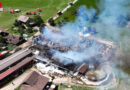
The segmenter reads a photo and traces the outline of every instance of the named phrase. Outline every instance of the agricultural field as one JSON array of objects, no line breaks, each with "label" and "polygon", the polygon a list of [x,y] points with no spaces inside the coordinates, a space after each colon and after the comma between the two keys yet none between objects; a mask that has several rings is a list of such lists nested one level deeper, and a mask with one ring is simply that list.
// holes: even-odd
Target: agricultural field
[{"label": "agricultural field", "polygon": [[[73,1],[71,0],[63,0],[65,1],[61,0],[1,0],[0,2],[1,2],[4,9],[4,12],[0,12],[0,26],[1,28],[5,28],[7,29],[11,27],[17,17],[21,15],[26,15],[24,14],[28,11],[36,11],[36,8],[40,8],[42,10],[41,15],[43,20],[45,21],[49,18],[55,16],[57,11],[62,9],[67,6],[68,2]],[[11,9],[21,9],[21,13],[14,14],[10,14],[9,11]]]}]

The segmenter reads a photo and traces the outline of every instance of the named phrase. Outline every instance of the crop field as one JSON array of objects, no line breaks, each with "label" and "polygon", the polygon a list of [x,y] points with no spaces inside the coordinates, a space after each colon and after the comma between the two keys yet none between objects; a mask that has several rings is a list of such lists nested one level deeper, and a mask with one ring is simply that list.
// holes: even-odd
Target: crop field
[{"label": "crop field", "polygon": [[[57,11],[62,9],[67,6],[68,2],[69,2],[73,0],[0,0],[0,2],[1,2],[4,9],[4,12],[0,12],[0,28],[7,28],[11,27],[15,19],[18,19],[16,18],[20,15],[26,15],[24,14],[28,11],[36,11],[36,8],[40,8],[42,10],[41,15],[44,21],[45,21],[50,17],[51,17],[55,16]],[[9,13],[10,8],[11,9],[21,9],[21,13],[13,14]]]}]

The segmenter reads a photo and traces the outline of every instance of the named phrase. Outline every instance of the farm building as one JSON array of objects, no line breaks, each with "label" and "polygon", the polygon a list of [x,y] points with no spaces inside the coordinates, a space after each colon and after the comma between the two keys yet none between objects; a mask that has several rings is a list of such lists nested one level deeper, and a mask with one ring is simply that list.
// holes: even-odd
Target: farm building
[{"label": "farm building", "polygon": [[85,74],[89,67],[88,64],[84,63],[77,69],[77,72],[81,74]]},{"label": "farm building", "polygon": [[31,67],[34,61],[33,60],[35,56],[32,54],[30,50],[23,50],[19,51],[12,55],[4,59],[0,62],[0,86],[1,86],[8,82],[19,75],[20,74],[25,70],[30,67]]},{"label": "farm building", "polygon": [[27,78],[23,83],[20,90],[47,90],[50,88],[47,86],[51,86],[47,84],[49,84],[49,78],[45,77],[46,76],[41,76],[41,75],[34,71],[34,73],[33,71],[29,77],[27,77]]},{"label": "farm building", "polygon": [[27,23],[29,21],[29,17],[25,16],[21,16],[17,19],[20,21],[24,23]]},{"label": "farm building", "polygon": [[0,29],[0,35],[2,35],[6,40],[7,38],[7,43],[11,44],[18,45],[24,42],[26,40],[24,38],[14,35],[11,34],[7,32],[3,29]]},{"label": "farm building", "polygon": [[7,40],[7,42],[11,44],[18,45],[24,41],[25,40],[21,37],[14,35],[10,34],[4,38],[8,39]]}]

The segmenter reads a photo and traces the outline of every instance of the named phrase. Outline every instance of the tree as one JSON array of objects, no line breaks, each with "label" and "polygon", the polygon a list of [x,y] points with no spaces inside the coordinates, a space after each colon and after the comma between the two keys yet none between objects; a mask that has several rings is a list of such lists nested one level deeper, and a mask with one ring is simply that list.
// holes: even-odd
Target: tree
[{"label": "tree", "polygon": [[42,32],[42,30],[45,25],[46,24],[41,24],[39,30],[40,28],[40,32]]},{"label": "tree", "polygon": [[15,20],[14,25],[15,27],[16,25],[16,27],[21,25],[21,22],[17,20]]},{"label": "tree", "polygon": [[7,40],[0,35],[0,43],[7,44],[6,40],[7,42]]},{"label": "tree", "polygon": [[41,17],[42,16],[37,15],[36,14],[33,18],[35,25],[40,26],[43,22],[44,24],[44,22]]},{"label": "tree", "polygon": [[28,27],[27,31],[30,33],[33,33],[32,27]]},{"label": "tree", "polygon": [[21,37],[23,37],[24,32],[24,28],[21,26],[20,25],[18,30],[19,32]]},{"label": "tree", "polygon": [[55,26],[55,22],[54,22],[53,18],[50,18],[48,21],[49,24],[53,26]]}]

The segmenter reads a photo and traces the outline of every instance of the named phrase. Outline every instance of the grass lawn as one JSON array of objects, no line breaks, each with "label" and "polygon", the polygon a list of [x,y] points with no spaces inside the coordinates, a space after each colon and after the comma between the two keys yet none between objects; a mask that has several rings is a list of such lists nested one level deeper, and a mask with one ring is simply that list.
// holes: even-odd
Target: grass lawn
[{"label": "grass lawn", "polygon": [[69,11],[67,11],[62,15],[55,21],[56,24],[61,20],[65,18],[67,18],[67,21],[74,21],[75,19],[75,13],[78,8],[82,5],[84,5],[88,8],[91,8],[92,7],[96,9],[98,13],[99,12],[100,12],[97,6],[97,3],[101,0],[78,0],[72,7],[67,10]]},{"label": "grass lawn", "polygon": [[[51,17],[55,16],[57,11],[62,9],[67,6],[68,2],[73,1],[71,0],[0,0],[1,3],[2,1],[3,7],[5,10],[4,12],[0,12],[0,28],[7,28],[11,27],[15,19],[18,19],[16,18],[20,15],[25,15],[25,12],[28,11],[33,11],[37,9],[35,8],[39,8],[43,10],[42,11],[41,15],[44,21],[45,21],[50,17]],[[11,8],[17,9],[17,8],[22,10],[22,12],[17,14],[10,14],[9,11]]]},{"label": "grass lawn", "polygon": [[[72,90],[93,90],[95,89],[85,86],[75,86],[73,85],[69,88],[72,88]],[[68,86],[66,85],[59,85],[58,88],[58,90],[64,90],[68,88]]]}]

